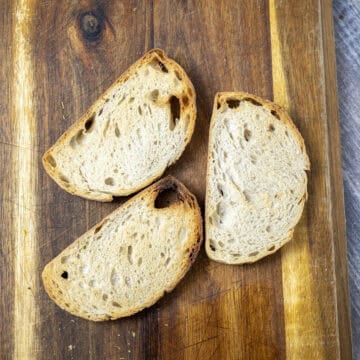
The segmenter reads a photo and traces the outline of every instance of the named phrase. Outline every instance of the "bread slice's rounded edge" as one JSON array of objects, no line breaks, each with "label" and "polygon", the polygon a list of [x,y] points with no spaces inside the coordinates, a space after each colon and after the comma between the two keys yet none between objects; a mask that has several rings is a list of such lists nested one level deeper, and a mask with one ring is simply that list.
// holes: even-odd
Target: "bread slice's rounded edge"
[{"label": "bread slice's rounded edge", "polygon": [[51,148],[45,152],[42,158],[42,162],[43,166],[47,173],[58,185],[60,187],[64,190],[73,195],[79,196],[86,199],[91,200],[95,200],[101,202],[112,202],[113,198],[112,194],[102,193],[104,192],[99,192],[81,191],[75,187],[70,185],[62,180],[61,174],[53,169],[47,160],[49,155],[51,155]]},{"label": "bread slice's rounded edge", "polygon": [[287,237],[277,243],[272,245],[273,249],[269,250],[265,249],[261,251],[255,256],[250,257],[243,256],[238,259],[230,258],[228,259],[215,257],[206,243],[205,250],[207,255],[211,260],[227,265],[238,265],[251,264],[268,256],[277,252],[278,251],[293,238],[294,228],[290,229]]},{"label": "bread slice's rounded edge", "polygon": [[[210,180],[209,172],[211,156],[211,148],[210,143],[212,140],[212,130],[214,125],[216,112],[224,106],[227,100],[239,100],[241,101],[249,99],[254,101],[270,110],[275,112],[275,117],[282,121],[291,129],[301,148],[306,161],[304,171],[310,171],[310,161],[306,149],[305,143],[303,138],[296,126],[288,114],[287,111],[280,106],[268,100],[263,99],[258,96],[245,92],[216,92],[214,99],[213,110],[210,123],[209,134],[209,141],[207,162],[206,183],[206,188],[208,188],[208,184]],[[305,190],[303,195],[302,208],[293,228],[289,229],[288,236],[277,243],[274,249],[270,251],[267,248],[260,252],[255,256],[251,257],[241,257],[238,259],[227,259],[218,257],[211,251],[209,242],[207,238],[208,226],[207,222],[208,204],[208,192],[205,193],[205,216],[204,220],[205,226],[205,252],[210,259],[217,262],[230,265],[240,265],[253,263],[263,258],[276,252],[280,249],[293,238],[294,230],[302,215],[305,202],[308,198],[307,187],[308,179],[306,175],[306,181],[304,185]]]},{"label": "bread slice's rounded edge", "polygon": [[[59,307],[73,315],[87,320],[98,321],[114,320],[132,315],[145,309],[152,306],[166,294],[171,292],[187,273],[197,257],[203,241],[203,231],[201,211],[196,198],[179,180],[174,177],[169,175],[150,186],[137,194],[132,198],[127,201],[118,208],[95,225],[71,244],[47,264],[42,273],[42,279],[45,291],[48,295]],[[194,230],[189,237],[189,241],[185,244],[189,249],[188,255],[184,256],[184,260],[181,266],[181,270],[178,277],[165,289],[161,289],[153,298],[140,306],[121,312],[109,314],[90,314],[73,310],[70,306],[66,306],[64,300],[57,297],[52,281],[53,273],[50,265],[57,259],[62,257],[70,246],[76,246],[77,241],[89,232],[94,231],[109,219],[115,216],[125,206],[127,206],[139,198],[147,199],[154,202],[159,193],[174,186],[174,184],[179,194],[178,203],[186,203],[194,212]],[[153,208],[157,211],[166,211],[167,208],[161,209]],[[170,206],[177,206],[176,202]]]},{"label": "bread slice's rounded edge", "polygon": [[[75,132],[85,128],[85,124],[88,119],[92,117],[105,102],[110,92],[120,84],[124,83],[140,67],[144,64],[149,62],[156,58],[179,73],[187,91],[184,95],[188,96],[189,104],[188,103],[190,117],[185,140],[181,147],[177,156],[172,163],[169,163],[167,167],[174,164],[181,156],[192,137],[195,127],[197,113],[196,100],[196,94],[195,89],[189,77],[183,68],[174,60],[168,57],[162,49],[155,48],[150,50],[128,68],[93,104],[75,123],[71,125],[49,149],[45,152],[42,158],[42,162],[45,170],[50,177],[63,189],[71,194],[90,200],[94,200],[104,202],[111,202],[114,196],[127,196],[136,192],[146,187],[151,184],[162,176],[166,170],[166,168],[148,179],[138,186],[124,190],[120,189],[111,193],[107,193],[98,191],[85,191],[74,186],[65,183],[61,178],[61,174],[52,167],[49,160],[53,150],[62,146],[69,137],[73,136]],[[184,106],[181,102],[181,114]]]}]

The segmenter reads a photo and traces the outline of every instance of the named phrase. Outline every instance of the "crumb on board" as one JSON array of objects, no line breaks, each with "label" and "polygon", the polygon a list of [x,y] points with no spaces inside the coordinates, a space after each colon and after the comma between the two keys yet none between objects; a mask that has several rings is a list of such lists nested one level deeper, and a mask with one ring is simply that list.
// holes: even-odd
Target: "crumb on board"
[{"label": "crumb on board", "polygon": [[72,351],[75,347],[74,345],[70,344],[68,347],[68,351]]},{"label": "crumb on board", "polygon": [[135,337],[136,335],[136,334],[133,330],[132,332],[132,337]]}]

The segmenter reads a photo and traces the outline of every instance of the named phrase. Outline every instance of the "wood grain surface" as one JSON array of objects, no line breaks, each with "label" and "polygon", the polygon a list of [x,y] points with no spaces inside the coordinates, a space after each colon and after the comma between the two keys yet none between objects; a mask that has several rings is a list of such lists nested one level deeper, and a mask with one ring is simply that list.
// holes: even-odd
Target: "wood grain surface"
[{"label": "wood grain surface", "polygon": [[[351,339],[348,300],[346,248],[344,225],[333,33],[331,2],[326,0],[180,1],[171,0],[137,1],[82,1],[4,0],[0,2],[0,30],[3,35],[0,50],[0,157],[1,161],[0,296],[0,359],[351,359]],[[203,251],[188,274],[175,290],[154,306],[134,316],[113,322],[95,323],[76,318],[59,309],[45,294],[40,277],[44,265],[80,235],[119,205],[124,199],[108,204],[87,201],[64,192],[46,175],[41,165],[41,155],[131,63],[152,47],[161,47],[186,69],[197,91],[198,117],[193,139],[178,163],[167,171],[182,180],[196,196],[203,207],[208,129],[215,91],[236,90],[248,91],[277,102],[288,110],[304,137],[312,166],[309,176],[309,199],[293,240],[279,252],[252,265],[228,266],[210,261]]]}]

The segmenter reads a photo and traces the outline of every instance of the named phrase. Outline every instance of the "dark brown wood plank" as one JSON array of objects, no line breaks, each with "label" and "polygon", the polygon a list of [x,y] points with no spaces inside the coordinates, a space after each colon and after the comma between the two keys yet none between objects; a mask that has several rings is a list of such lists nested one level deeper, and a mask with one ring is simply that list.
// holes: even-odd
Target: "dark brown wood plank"
[{"label": "dark brown wood plank", "polygon": [[[197,95],[198,113],[196,129],[190,145],[178,163],[168,171],[184,181],[203,204],[205,186],[208,131],[214,96],[217,91],[238,90],[253,92],[267,98],[272,98],[271,50],[268,5],[268,1],[213,2],[202,1],[156,1],[154,9],[154,46],[163,48],[184,66],[194,83]],[[244,266],[232,267],[211,262],[203,255],[184,282],[188,289],[187,294],[182,297],[175,289],[176,301],[170,303],[168,308],[162,308],[160,315],[169,321],[173,319],[186,319],[186,321],[177,321],[170,327],[161,327],[161,359],[173,354],[173,358],[205,358],[209,356],[213,358],[285,358],[285,339],[282,294],[281,257],[280,252],[269,259],[265,259],[254,266]]]}]

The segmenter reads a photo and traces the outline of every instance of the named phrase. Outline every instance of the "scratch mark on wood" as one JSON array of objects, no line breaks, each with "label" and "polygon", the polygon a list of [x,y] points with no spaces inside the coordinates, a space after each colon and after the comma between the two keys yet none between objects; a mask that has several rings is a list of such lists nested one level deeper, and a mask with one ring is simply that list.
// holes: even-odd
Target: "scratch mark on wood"
[{"label": "scratch mark on wood", "polygon": [[218,296],[234,290],[234,288],[230,288],[214,293],[202,298],[194,300],[189,304],[196,304],[205,301],[215,298],[219,297]]},{"label": "scratch mark on wood", "polygon": [[[209,324],[209,323],[213,317],[214,311],[214,306],[212,303],[211,307],[211,311],[206,322],[205,328],[208,328]],[[199,358],[201,351],[202,346],[204,343],[204,341],[202,341],[201,340],[200,345],[198,348],[197,354],[197,358]],[[217,335],[212,338],[218,337],[218,333]],[[217,322],[217,319],[216,320]]]},{"label": "scratch mark on wood", "polygon": [[30,146],[15,144],[17,143],[12,143],[0,141],[1,146],[2,145],[5,145],[13,147],[17,147],[23,149],[30,150],[34,152],[37,152],[41,154],[46,150],[42,149],[36,149],[30,147]]},{"label": "scratch mark on wood", "polygon": [[216,335],[205,339],[203,339],[195,343],[184,346],[181,350],[193,347],[199,345],[200,345],[204,343],[212,340],[218,337],[218,335]]},{"label": "scratch mark on wood", "polygon": [[214,357],[218,352],[220,348],[220,342],[216,347],[212,353],[208,358],[209,359],[215,358]]}]

